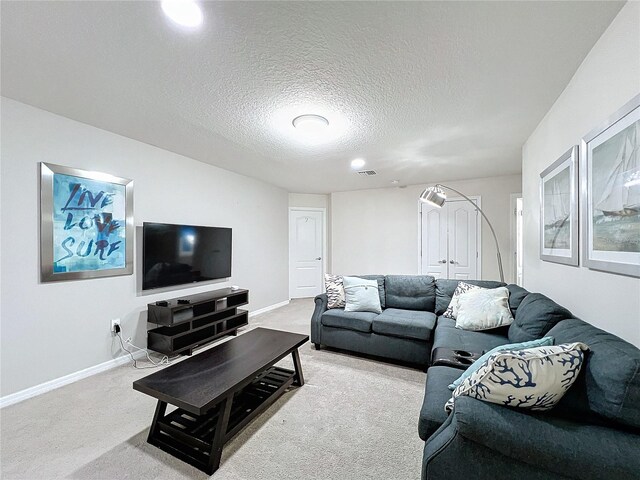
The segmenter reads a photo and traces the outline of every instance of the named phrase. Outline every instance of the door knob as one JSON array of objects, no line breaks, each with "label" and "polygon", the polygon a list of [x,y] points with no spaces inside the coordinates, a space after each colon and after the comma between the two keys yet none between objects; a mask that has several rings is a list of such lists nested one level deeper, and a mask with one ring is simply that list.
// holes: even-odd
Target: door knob
[{"label": "door knob", "polygon": [[443,259],[441,260],[437,263],[445,264],[447,263],[446,260],[447,259]]},{"label": "door knob", "polygon": [[322,258],[321,257],[317,257],[316,260],[321,260]]},{"label": "door knob", "polygon": [[453,260],[450,260],[449,263],[452,264],[456,264],[458,263]]}]

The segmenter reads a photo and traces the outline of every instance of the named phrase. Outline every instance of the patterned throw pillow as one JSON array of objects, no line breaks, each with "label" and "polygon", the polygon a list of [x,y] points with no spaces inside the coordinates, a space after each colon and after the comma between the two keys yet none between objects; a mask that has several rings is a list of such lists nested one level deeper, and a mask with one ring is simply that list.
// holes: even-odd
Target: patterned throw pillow
[{"label": "patterned throw pillow", "polygon": [[467,368],[461,375],[461,376],[448,386],[449,390],[453,391],[461,383],[474,372],[484,365],[484,364],[491,355],[497,352],[507,350],[521,350],[541,346],[551,346],[554,342],[554,337],[548,336],[541,339],[537,339],[532,341],[519,343],[501,345],[494,348],[482,355]]},{"label": "patterned throw pillow", "polygon": [[343,276],[337,275],[325,274],[325,288],[328,299],[327,309],[344,308],[346,303],[345,300],[345,293],[343,283]]},{"label": "patterned throw pillow", "polygon": [[443,316],[452,319],[456,319],[457,313],[459,296],[462,294],[472,290],[484,290],[485,288],[470,284],[460,281],[457,286],[453,294],[451,301],[449,305],[443,314]]},{"label": "patterned throw pillow", "polygon": [[452,412],[455,398],[461,396],[469,396],[484,401],[509,406],[541,411],[549,410],[557,404],[577,378],[584,360],[584,352],[589,350],[588,346],[580,342],[576,343],[539,347],[516,351],[502,351],[494,353],[487,359],[486,363],[468,377],[454,390],[452,398],[445,404],[445,411]]}]

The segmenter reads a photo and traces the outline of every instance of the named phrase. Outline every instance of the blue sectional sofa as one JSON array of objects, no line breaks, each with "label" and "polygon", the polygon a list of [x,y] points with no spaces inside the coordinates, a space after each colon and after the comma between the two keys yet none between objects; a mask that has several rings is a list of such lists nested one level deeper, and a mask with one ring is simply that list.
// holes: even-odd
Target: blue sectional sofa
[{"label": "blue sectional sofa", "polygon": [[[428,367],[424,401],[418,420],[418,433],[425,442],[422,467],[422,480],[445,480],[458,478],[539,480],[544,479],[640,479],[640,349],[621,339],[573,316],[571,312],[540,293],[531,293],[516,285],[506,285],[510,293],[509,304],[516,321],[509,327],[481,332],[455,329],[455,321],[442,316],[459,281],[421,276],[377,276],[381,295],[391,286],[391,306],[384,304],[391,312],[382,319],[390,319],[388,328],[374,327],[379,316],[373,315],[358,323],[358,330],[348,321],[356,317],[348,312],[334,313],[326,310],[326,297],[318,295],[312,321],[312,342],[403,361],[423,366],[427,365],[431,350],[440,347],[480,353],[500,345],[553,336],[556,344],[582,341],[590,347],[578,379],[556,407],[549,411],[537,413],[490,403],[468,397],[457,398],[451,415],[445,412],[444,405],[451,396],[448,386],[463,370],[446,366]],[[409,293],[419,290],[429,297],[418,300],[396,295],[398,291]],[[498,282],[470,282],[489,288],[505,285]],[[342,321],[328,320],[330,316],[338,315]],[[405,320],[410,324],[405,327],[397,325]],[[416,315],[412,312],[430,313],[434,315]],[[420,333],[411,338],[407,331]],[[637,317],[628,320],[639,322]]]}]

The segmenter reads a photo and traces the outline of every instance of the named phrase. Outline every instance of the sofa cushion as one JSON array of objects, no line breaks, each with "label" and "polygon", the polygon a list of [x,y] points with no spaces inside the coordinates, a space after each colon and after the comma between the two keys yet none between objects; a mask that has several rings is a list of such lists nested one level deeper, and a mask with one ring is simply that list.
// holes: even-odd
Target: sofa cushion
[{"label": "sofa cushion", "polygon": [[[522,301],[517,309],[515,319],[509,329],[508,336],[510,342],[524,342],[541,338],[547,334],[551,328],[561,321],[573,317],[570,311],[556,303],[547,297],[539,293],[529,293]],[[559,339],[556,343],[561,343]]]},{"label": "sofa cushion", "polygon": [[387,308],[373,320],[372,328],[373,332],[384,335],[421,340],[430,340],[436,321],[436,316],[432,312]]},{"label": "sofa cushion", "polygon": [[530,292],[523,288],[514,284],[510,284],[506,286],[509,291],[509,304],[512,314],[515,319],[516,312],[521,303],[524,299]]},{"label": "sofa cushion", "polygon": [[490,350],[495,347],[510,342],[504,333],[504,329],[498,329],[490,331],[477,332],[473,331],[467,331],[446,325],[439,324],[434,333],[433,348],[445,348],[465,350],[474,353],[479,353]]},{"label": "sofa cushion", "polygon": [[441,327],[439,326],[455,327],[456,323],[455,319],[447,318],[442,315],[437,317],[437,328]]},{"label": "sofa cushion", "polygon": [[378,287],[380,300],[381,308],[386,308],[385,299],[385,275],[354,275],[357,277],[369,280],[376,280],[378,283]]},{"label": "sofa cushion", "polygon": [[418,432],[421,439],[425,441],[434,433],[447,418],[447,414],[444,409],[444,406],[449,399],[451,394],[447,387],[451,383],[460,375],[461,370],[455,368],[444,366],[433,366],[428,369],[425,392],[422,407],[419,415],[418,426]]},{"label": "sofa cushion", "polygon": [[364,332],[368,333],[372,331],[372,323],[377,314],[372,312],[346,312],[342,309],[333,309],[325,311],[322,315],[321,320],[322,325],[326,326],[346,329]]},{"label": "sofa cushion", "polygon": [[433,312],[435,307],[435,281],[434,277],[426,275],[387,275],[385,280],[386,308],[392,308],[428,311]]},{"label": "sofa cushion", "polygon": [[558,407],[571,416],[584,419],[594,413],[621,424],[640,429],[640,349],[612,334],[597,328],[579,319],[574,318],[561,321],[547,333],[555,338],[557,343],[575,342],[580,341],[589,345],[590,351],[586,358],[581,374],[571,389],[561,401]]},{"label": "sofa cushion", "polygon": [[[445,279],[436,279],[436,293],[435,312],[437,316],[441,315],[445,312],[451,301],[454,292],[458,285],[459,280]],[[503,282],[479,280],[465,280],[463,282],[485,288],[496,288],[507,285]]]}]

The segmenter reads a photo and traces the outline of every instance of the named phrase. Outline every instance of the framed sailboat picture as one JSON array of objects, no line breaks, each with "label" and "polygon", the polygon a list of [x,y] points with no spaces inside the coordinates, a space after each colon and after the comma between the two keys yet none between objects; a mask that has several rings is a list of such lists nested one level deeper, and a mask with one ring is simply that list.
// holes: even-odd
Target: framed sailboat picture
[{"label": "framed sailboat picture", "polygon": [[578,203],[577,199],[578,189],[578,146],[576,145],[566,152],[540,174],[540,203],[541,207],[540,222],[540,256],[542,260],[576,266],[578,265]]},{"label": "framed sailboat picture", "polygon": [[583,264],[589,268],[637,277],[640,277],[640,95],[637,95],[602,125],[591,132],[583,138],[581,155],[582,195],[583,206],[582,210]]}]

